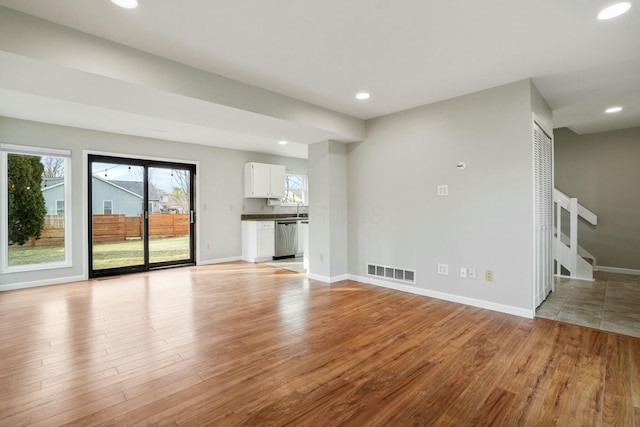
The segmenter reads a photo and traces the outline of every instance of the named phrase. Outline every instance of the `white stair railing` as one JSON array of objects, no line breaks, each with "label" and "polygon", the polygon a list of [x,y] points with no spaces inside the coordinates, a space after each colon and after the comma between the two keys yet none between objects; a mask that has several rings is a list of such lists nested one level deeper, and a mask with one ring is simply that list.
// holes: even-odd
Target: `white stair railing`
[{"label": "white stair railing", "polygon": [[[593,271],[596,264],[596,258],[578,245],[578,217],[581,217],[592,225],[597,225],[597,215],[578,203],[577,198],[571,198],[554,187],[553,194],[553,199],[556,207],[555,213],[554,245],[553,250],[556,263],[556,275],[560,277],[562,267],[569,271],[570,277],[585,280],[593,280]],[[562,232],[562,211],[564,208],[569,214],[569,237]],[[591,263],[586,260],[591,259]]]}]

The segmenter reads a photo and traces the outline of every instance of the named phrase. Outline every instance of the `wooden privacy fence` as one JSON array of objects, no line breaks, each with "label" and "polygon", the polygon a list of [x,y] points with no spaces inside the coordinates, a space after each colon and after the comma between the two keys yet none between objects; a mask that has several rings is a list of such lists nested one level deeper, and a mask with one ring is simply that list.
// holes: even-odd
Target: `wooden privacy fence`
[{"label": "wooden privacy fence", "polygon": [[149,216],[149,234],[150,238],[166,237],[185,236],[189,234],[189,214],[172,214],[150,213]]},{"label": "wooden privacy fence", "polygon": [[64,241],[64,216],[60,215],[45,215],[44,228],[40,239],[36,240],[32,237],[30,240],[30,246],[48,246],[61,245]]},{"label": "wooden privacy fence", "polygon": [[[95,214],[93,218],[93,242],[100,242],[123,241],[129,239],[141,238],[142,232],[143,216],[129,217],[122,214],[107,215],[103,214]],[[171,214],[149,213],[149,234],[150,238],[185,236],[189,234],[189,214]],[[40,239],[35,241],[35,246],[42,246],[60,244],[64,241],[64,216],[48,215],[45,218],[45,227]]]},{"label": "wooden privacy fence", "polygon": [[99,214],[92,217],[92,238],[93,242],[101,242],[122,241],[128,238],[140,238],[140,217],[128,217],[136,222],[132,226],[128,226],[127,216],[120,214]]},{"label": "wooden privacy fence", "polygon": [[[143,216],[131,217],[127,217],[124,215],[104,215],[93,215],[93,242],[99,242],[120,241],[130,239],[140,238],[142,235]],[[149,213],[149,238],[155,238],[185,236],[189,233],[189,214],[171,214]]]}]

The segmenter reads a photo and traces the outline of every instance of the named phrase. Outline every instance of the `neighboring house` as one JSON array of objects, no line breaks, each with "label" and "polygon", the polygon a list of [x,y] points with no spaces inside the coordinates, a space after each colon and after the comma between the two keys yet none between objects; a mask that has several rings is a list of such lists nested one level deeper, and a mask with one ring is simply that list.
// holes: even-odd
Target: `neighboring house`
[{"label": "neighboring house", "polygon": [[143,198],[141,195],[122,187],[114,182],[106,180],[96,176],[92,176],[92,214],[123,214],[130,217],[142,215],[143,210]]},{"label": "neighboring house", "polygon": [[[137,216],[142,213],[143,183],[138,181],[107,180],[93,175],[92,192],[92,210],[94,214],[124,214],[128,216]],[[44,178],[41,189],[43,194],[48,215],[59,215],[64,213],[64,185],[63,178]],[[153,185],[149,185],[149,212],[161,212],[163,193]]]},{"label": "neighboring house", "polygon": [[189,212],[189,199],[187,195],[181,194],[177,196],[170,194],[166,194],[162,196],[162,203],[161,212],[168,212],[182,214]]},{"label": "neighboring house", "polygon": [[[148,198],[149,202],[148,211],[151,213],[160,212],[162,205],[162,199],[163,193],[152,184],[149,184],[149,191]],[[127,190],[142,197],[144,194],[144,183],[139,181],[109,180],[109,182],[119,187]]]},{"label": "neighboring house", "polygon": [[64,214],[64,178],[60,177],[54,178],[43,178],[41,185],[41,190],[45,200],[45,204],[47,215],[60,215]]}]

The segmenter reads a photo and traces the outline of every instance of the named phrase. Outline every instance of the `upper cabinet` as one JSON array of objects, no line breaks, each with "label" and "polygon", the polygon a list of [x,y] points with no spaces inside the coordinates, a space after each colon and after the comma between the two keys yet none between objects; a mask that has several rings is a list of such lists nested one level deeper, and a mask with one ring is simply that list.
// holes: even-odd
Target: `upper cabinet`
[{"label": "upper cabinet", "polygon": [[279,199],[285,197],[285,167],[280,165],[275,165],[251,162],[245,164],[244,175],[245,175],[244,184],[244,196],[247,198],[268,198]]}]

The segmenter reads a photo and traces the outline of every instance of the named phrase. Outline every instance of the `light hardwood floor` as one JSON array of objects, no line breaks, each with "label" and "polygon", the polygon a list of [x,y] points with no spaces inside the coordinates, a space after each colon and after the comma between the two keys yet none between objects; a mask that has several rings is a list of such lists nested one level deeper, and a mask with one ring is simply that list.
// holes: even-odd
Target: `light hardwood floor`
[{"label": "light hardwood floor", "polygon": [[242,262],[187,268],[0,293],[0,426],[41,425],[219,425],[292,426],[493,425],[601,425],[640,426],[640,339],[546,319],[531,320],[348,281],[329,285],[308,280],[302,275],[283,269]]}]

